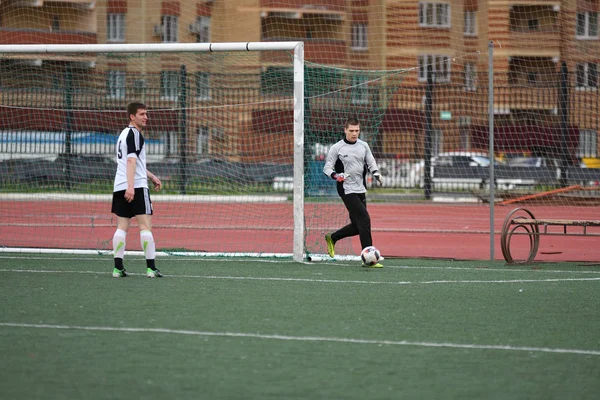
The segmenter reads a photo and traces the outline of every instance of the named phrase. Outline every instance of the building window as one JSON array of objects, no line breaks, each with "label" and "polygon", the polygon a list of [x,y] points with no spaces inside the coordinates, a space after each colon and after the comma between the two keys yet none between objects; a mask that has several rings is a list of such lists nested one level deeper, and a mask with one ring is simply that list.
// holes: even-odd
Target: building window
[{"label": "building window", "polygon": [[107,14],[107,41],[118,42],[124,42],[125,38],[125,14]]},{"label": "building window", "polygon": [[475,11],[465,11],[464,16],[464,35],[467,36],[476,36],[477,34],[477,12]]},{"label": "building window", "polygon": [[162,15],[162,42],[169,43],[178,42],[178,17],[171,15]]},{"label": "building window", "polygon": [[465,69],[465,75],[464,84],[465,90],[474,91],[476,90],[476,68],[474,63],[465,63],[464,67]]},{"label": "building window", "polygon": [[51,25],[50,30],[54,32],[55,31],[59,31],[60,29],[60,18],[58,15],[54,15],[52,21]]},{"label": "building window", "polygon": [[418,61],[418,81],[427,81],[427,76],[428,66],[431,65],[435,82],[450,82],[450,57],[443,55],[420,55]]},{"label": "building window", "polygon": [[587,88],[598,88],[598,64],[594,63],[582,63],[576,65],[576,87],[580,89]]},{"label": "building window", "polygon": [[357,23],[352,25],[352,29],[351,46],[354,49],[367,49],[368,46],[367,41],[367,25],[362,23]]},{"label": "building window", "polygon": [[351,100],[352,104],[367,104],[369,101],[369,97],[368,80],[366,76],[360,75],[358,76],[353,76],[352,81],[351,96]]},{"label": "building window", "polygon": [[198,72],[196,75],[196,97],[200,100],[210,100],[210,74],[203,72]]},{"label": "building window", "polygon": [[419,2],[419,26],[424,27],[450,27],[450,5],[446,3],[437,3]]},{"label": "building window", "polygon": [[124,71],[110,70],[107,74],[107,96],[111,98],[117,99],[121,99],[125,97],[125,79],[126,75]]},{"label": "building window", "polygon": [[179,75],[178,71],[162,71],[161,74],[160,91],[160,95],[162,99],[167,100],[177,100],[179,93]]},{"label": "building window", "polygon": [[199,16],[196,20],[195,24],[192,25],[192,31],[195,35],[198,43],[210,43],[210,33],[211,17],[203,16]]},{"label": "building window", "polygon": [[586,12],[578,12],[577,15],[576,38],[580,39],[592,38],[597,39],[598,37],[598,12],[584,11]]},{"label": "building window", "polygon": [[578,155],[580,157],[597,157],[597,133],[595,130],[591,130],[581,129],[580,132],[579,144]]},{"label": "building window", "polygon": [[197,141],[196,149],[198,155],[209,155],[209,126],[201,126],[198,128]]}]

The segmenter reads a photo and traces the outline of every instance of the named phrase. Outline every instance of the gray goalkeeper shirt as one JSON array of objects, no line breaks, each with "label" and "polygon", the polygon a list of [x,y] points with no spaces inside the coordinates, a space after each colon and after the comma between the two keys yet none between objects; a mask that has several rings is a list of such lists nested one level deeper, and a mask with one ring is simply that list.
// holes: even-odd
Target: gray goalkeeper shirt
[{"label": "gray goalkeeper shirt", "polygon": [[368,143],[360,139],[353,143],[343,139],[333,145],[330,149],[327,156],[325,165],[323,170],[324,174],[335,180],[335,174],[344,173],[346,177],[342,183],[338,183],[337,189],[340,196],[352,193],[366,193],[366,183],[365,179],[367,170],[373,173],[379,170]]}]

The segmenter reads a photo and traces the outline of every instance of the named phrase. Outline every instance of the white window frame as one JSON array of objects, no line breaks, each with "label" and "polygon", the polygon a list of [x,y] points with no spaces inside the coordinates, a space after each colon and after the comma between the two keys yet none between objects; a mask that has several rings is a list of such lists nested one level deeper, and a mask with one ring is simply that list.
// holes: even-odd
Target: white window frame
[{"label": "white window frame", "polygon": [[162,15],[162,43],[174,43],[178,42],[178,37],[179,17],[172,15]]},{"label": "white window frame", "polygon": [[[599,73],[598,68],[598,64],[591,62],[584,63],[580,63],[576,64],[575,72],[576,76],[575,83],[576,89],[581,90],[597,90],[598,86]],[[592,77],[590,71],[592,65],[596,66],[595,67],[595,86],[592,86],[591,83]],[[578,83],[582,80],[583,84]]]},{"label": "white window frame", "polygon": [[210,74],[206,72],[196,72],[196,98],[199,100],[211,100],[210,87]]},{"label": "white window frame", "polygon": [[464,86],[465,90],[470,91],[477,91],[476,67],[475,63],[468,62],[464,64],[464,71],[465,75],[464,77],[465,81],[464,82]]},{"label": "white window frame", "polygon": [[121,70],[109,70],[107,73],[107,97],[114,99],[121,99],[125,98],[126,86],[126,75],[125,71]]},{"label": "white window frame", "polygon": [[163,100],[167,100],[174,101],[178,99],[179,95],[179,83],[180,75],[179,71],[171,70],[162,70],[160,77],[160,98]]},{"label": "white window frame", "polygon": [[598,156],[597,149],[598,139],[598,135],[596,130],[586,129],[580,129],[579,134],[580,135],[579,140],[578,153],[578,157],[591,157],[595,158]]},{"label": "white window frame", "polygon": [[439,2],[435,3],[429,2],[419,2],[419,27],[440,27],[447,28],[451,27],[451,13],[450,4]]},{"label": "white window frame", "polygon": [[351,104],[369,104],[369,97],[368,78],[363,75],[356,75],[352,77]]},{"label": "white window frame", "polygon": [[431,64],[435,79],[435,82],[450,82],[451,78],[451,57],[447,55],[433,54],[424,54],[418,56],[418,81],[423,82],[427,82],[427,65]]},{"label": "white window frame", "polygon": [[367,24],[363,23],[352,23],[351,44],[351,48],[354,50],[364,50],[368,48]]},{"label": "white window frame", "polygon": [[196,22],[199,29],[197,33],[197,43],[210,43],[210,38],[211,16],[198,16]]},{"label": "white window frame", "polygon": [[107,41],[112,42],[125,42],[125,14],[115,13],[107,14]]},{"label": "white window frame", "polygon": [[[576,39],[598,39],[598,20],[599,14],[598,12],[584,11],[578,11],[577,14],[575,30],[576,28]],[[580,21],[583,22],[583,32],[580,28]],[[591,24],[595,18],[595,26]]]},{"label": "white window frame", "polygon": [[465,11],[464,14],[464,36],[477,36],[477,11],[471,10],[473,11]]},{"label": "white window frame", "polygon": [[197,133],[196,152],[199,155],[208,155],[210,146],[210,127],[203,125],[198,127]]},{"label": "white window frame", "polygon": [[441,129],[435,129],[435,128],[431,130],[431,153],[436,155],[441,153],[443,150],[443,133]]}]

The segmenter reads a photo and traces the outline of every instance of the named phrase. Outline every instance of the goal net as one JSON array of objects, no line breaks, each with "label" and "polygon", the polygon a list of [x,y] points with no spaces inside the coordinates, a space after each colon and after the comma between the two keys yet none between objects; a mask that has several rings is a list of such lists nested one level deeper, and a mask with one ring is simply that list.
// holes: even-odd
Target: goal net
[{"label": "goal net", "polygon": [[[344,69],[303,62],[302,42],[165,45],[63,46],[21,46],[16,52],[5,51],[0,55],[2,90],[0,126],[2,163],[0,206],[0,246],[9,247],[111,250],[116,220],[109,210],[116,164],[116,137],[129,124],[125,110],[128,103],[138,100],[148,106],[149,123],[144,131],[148,169],[163,181],[163,192],[151,192],[155,213],[153,220],[158,248],[166,252],[276,256],[293,256],[296,260],[325,254],[323,235],[348,223],[348,216],[335,190],[335,182],[323,175],[324,156],[330,145],[343,137],[344,120],[353,115],[362,120],[363,139],[375,144],[387,101],[400,82],[404,71],[376,71]],[[338,247],[338,254],[355,254],[350,245]]]}]

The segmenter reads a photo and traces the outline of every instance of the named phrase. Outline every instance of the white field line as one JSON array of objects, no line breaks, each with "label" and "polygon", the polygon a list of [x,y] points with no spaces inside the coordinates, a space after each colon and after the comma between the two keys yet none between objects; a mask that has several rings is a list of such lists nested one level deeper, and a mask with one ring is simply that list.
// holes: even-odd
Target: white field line
[{"label": "white field line", "polygon": [[[600,281],[600,277],[578,278],[559,278],[537,279],[486,280],[443,280],[421,281],[377,281],[355,280],[320,279],[304,278],[261,277],[237,276],[198,275],[165,275],[166,278],[205,279],[236,280],[263,281],[301,282],[314,283],[364,284],[369,285],[409,285],[432,284],[494,284],[517,283],[540,283],[563,282]],[[110,272],[90,271],[38,270],[32,269],[0,269],[0,272],[15,273],[34,273],[57,274],[85,274],[108,275]],[[143,274],[127,273],[130,275],[145,275]]]},{"label": "white field line", "polygon": [[[156,251],[155,255],[159,257],[178,257],[187,258],[191,257],[204,258],[215,258],[219,257],[224,258],[264,258],[293,259],[293,253],[278,253],[256,252],[208,252],[188,251],[184,252],[176,251]],[[63,254],[92,255],[112,255],[114,251],[106,249],[105,250],[75,249],[66,250],[62,249],[43,249],[21,248],[6,248],[0,247],[0,253],[30,254]],[[339,255],[333,261],[359,261],[361,256],[345,255]],[[328,256],[318,255],[312,255],[315,261],[327,261],[331,260]],[[145,254],[141,251],[126,251],[125,256],[142,256]]]},{"label": "white field line", "polygon": [[[280,203],[289,201],[287,195],[190,195],[169,195],[153,194],[152,199],[158,202],[162,201],[169,202],[179,202],[184,204],[193,203],[204,203],[208,202],[227,203]],[[112,200],[112,194],[76,194],[54,193],[35,193],[31,194],[23,193],[0,193],[0,201],[8,200],[15,201],[62,201],[67,200],[74,201],[97,202],[108,202]]]},{"label": "white field line", "polygon": [[[472,267],[423,266],[394,266],[386,265],[385,269],[413,269],[422,270],[426,269],[456,271],[464,271],[462,270],[477,271],[506,272],[522,272],[536,274],[545,273],[568,274],[600,274],[600,270],[554,270],[536,269],[528,268],[524,269],[504,268]],[[287,258],[275,259],[245,258],[242,262],[238,259],[219,256],[215,257],[171,256],[168,261],[169,263],[173,262],[208,261],[215,263],[235,262],[254,263],[287,263],[291,264],[297,262]],[[46,261],[59,260],[71,260],[84,261],[107,262],[108,256],[112,256],[112,252],[107,251],[98,253],[96,257],[48,257],[38,254],[10,256],[2,255],[0,250],[0,260],[4,259],[17,260],[21,259],[30,260],[37,259]],[[302,264],[309,265],[340,266],[347,267],[352,265],[343,260],[326,260],[315,262],[302,261]],[[140,251],[129,255],[143,258],[143,253]]]},{"label": "white field line", "polygon": [[[296,263],[295,261],[285,258],[278,259],[272,258],[246,258],[242,261],[238,259],[224,257],[220,256],[204,257],[182,257],[174,256],[167,262],[176,262],[181,261],[185,262],[198,261],[206,262],[207,261],[216,263],[219,262],[233,262],[238,263],[242,262],[255,263]],[[51,261],[55,260],[74,261],[96,262],[100,262],[104,263],[112,261],[112,251],[104,253],[97,253],[97,257],[47,257],[36,254],[29,256],[22,255],[14,256],[8,256],[0,255],[0,260],[34,260]],[[141,260],[145,259],[142,251],[134,253],[136,254],[126,252],[126,256],[130,256],[134,259]],[[312,264],[309,262],[303,262],[303,264]],[[341,265],[348,265],[346,264],[338,264]]]},{"label": "white field line", "polygon": [[377,345],[404,346],[423,347],[469,349],[530,352],[551,353],[576,354],[600,356],[599,350],[572,349],[500,345],[465,344],[438,342],[426,342],[399,340],[382,340],[312,336],[291,336],[275,334],[246,333],[242,332],[217,332],[154,328],[138,328],[130,327],[82,326],[39,324],[28,324],[22,323],[0,322],[0,326],[7,327],[37,329],[49,329],[72,330],[141,333],[150,333],[184,335],[211,337],[225,337],[267,339],[271,340],[313,342],[330,342],[354,344]]}]

